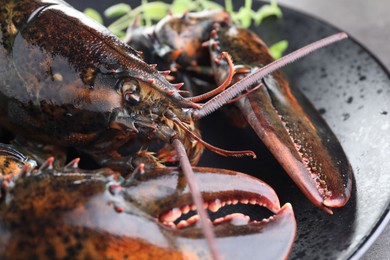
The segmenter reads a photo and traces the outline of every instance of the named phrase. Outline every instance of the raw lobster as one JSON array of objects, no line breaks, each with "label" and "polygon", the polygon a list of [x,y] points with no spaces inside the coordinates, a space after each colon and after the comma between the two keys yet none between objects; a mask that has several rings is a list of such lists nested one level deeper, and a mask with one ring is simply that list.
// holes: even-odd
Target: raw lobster
[{"label": "raw lobster", "polygon": [[[216,247],[229,247],[230,242],[223,237],[232,237],[235,243],[237,236],[253,239],[251,234],[259,234],[259,242],[263,228],[279,234],[282,228],[286,234],[276,250],[270,250],[270,257],[287,257],[295,232],[295,222],[290,205],[280,208],[272,190],[251,177],[221,170],[205,169],[192,169],[190,163],[196,164],[204,147],[223,155],[254,155],[251,151],[232,152],[217,148],[202,141],[194,121],[215,110],[277,68],[282,61],[250,75],[221,93],[224,101],[219,102],[219,96],[204,105],[195,102],[199,97],[184,98],[180,92],[181,83],[172,84],[166,78],[169,72],[156,70],[154,65],[147,64],[135,50],[118,39],[105,28],[89,19],[62,1],[22,1],[0,0],[1,45],[0,50],[0,126],[14,135],[13,147],[5,145],[0,148],[3,162],[2,191],[0,215],[1,230],[0,247],[3,256],[9,258],[15,255],[57,257],[69,255],[83,257],[123,257],[127,254],[139,256],[146,252],[130,249],[135,246],[151,250],[152,256],[162,255],[167,257],[177,250],[179,256],[187,253],[188,237],[200,237],[203,231],[214,258],[220,257]],[[204,204],[212,211],[217,210],[224,204],[238,204],[265,205],[277,215],[259,223],[239,222],[237,229],[226,222],[242,219],[242,215],[223,215],[213,220],[216,227],[213,232],[205,216]],[[193,181],[186,182],[175,169],[166,169],[158,158],[148,151],[140,150],[140,145],[163,143],[155,149],[174,155],[173,162],[180,161],[180,171],[188,177],[195,170],[194,178],[210,184],[196,189]],[[139,214],[144,221],[160,230],[165,240],[174,242],[160,244],[154,241],[156,233],[134,233],[132,228],[124,230],[114,226],[116,222],[125,224],[134,220],[122,220]],[[92,171],[79,170],[77,159],[64,168],[66,150],[69,146],[92,157],[104,169]],[[188,227],[197,217],[179,221],[178,216],[190,209],[198,209],[203,230]],[[87,239],[92,235],[100,236],[103,225],[107,244],[102,249],[100,239]],[[160,183],[170,180],[154,198],[150,192],[156,189],[154,180]],[[315,47],[344,38],[342,34],[334,36]],[[42,167],[35,171],[29,158],[34,159]],[[242,183],[245,187],[238,190],[227,183]],[[191,253],[200,257],[208,253],[201,249]],[[222,250],[226,257],[233,257],[233,251]],[[112,254],[113,248],[119,248],[123,255]],[[195,206],[190,202],[188,186],[191,191]],[[225,183],[217,188],[211,184],[221,182]],[[65,231],[71,233],[68,238],[61,235]],[[107,196],[107,191],[121,201]],[[204,242],[200,242],[199,248],[205,247]],[[89,209],[103,208],[97,212]],[[55,156],[57,165],[52,166]],[[125,179],[117,175],[117,170]],[[52,243],[61,239],[62,243]],[[43,229],[38,228],[44,223]]]},{"label": "raw lobster", "polygon": [[[255,132],[302,191],[315,205],[331,214],[331,208],[343,206],[350,199],[352,186],[352,169],[341,146],[327,124],[315,110],[304,111],[292,93],[287,80],[280,71],[276,71],[251,86],[252,89],[235,103]],[[126,41],[130,44],[145,52],[154,54],[154,56],[148,55],[149,62],[160,61],[161,64],[174,64],[179,72],[180,79],[188,80],[192,86],[202,85],[207,91],[217,86],[224,86],[227,77],[232,77],[231,85],[274,61],[266,45],[258,36],[249,30],[232,24],[230,17],[225,11],[208,11],[200,13],[189,13],[182,15],[171,15],[162,20],[153,28],[146,29],[135,25],[130,28]],[[214,83],[204,82],[208,74],[213,75]],[[199,87],[191,89],[192,93],[198,93]],[[230,57],[224,58],[228,53]],[[242,120],[234,119],[239,121],[241,125]]]}]

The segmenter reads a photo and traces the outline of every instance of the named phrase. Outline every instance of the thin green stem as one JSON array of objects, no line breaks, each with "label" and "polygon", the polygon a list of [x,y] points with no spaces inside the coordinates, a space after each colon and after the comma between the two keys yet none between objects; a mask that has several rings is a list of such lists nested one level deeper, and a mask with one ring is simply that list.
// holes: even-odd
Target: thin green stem
[{"label": "thin green stem", "polygon": [[147,11],[146,7],[148,3],[147,0],[142,0],[141,8],[142,7],[143,7],[143,11],[142,9],[143,14],[143,18],[146,26],[149,27],[152,25],[152,22],[149,16],[148,15],[146,9]]},{"label": "thin green stem", "polygon": [[228,13],[232,14],[234,12],[233,7],[232,0],[225,0],[225,8]]},{"label": "thin green stem", "polygon": [[252,0],[245,0],[245,9],[249,10],[247,11],[252,11]]}]

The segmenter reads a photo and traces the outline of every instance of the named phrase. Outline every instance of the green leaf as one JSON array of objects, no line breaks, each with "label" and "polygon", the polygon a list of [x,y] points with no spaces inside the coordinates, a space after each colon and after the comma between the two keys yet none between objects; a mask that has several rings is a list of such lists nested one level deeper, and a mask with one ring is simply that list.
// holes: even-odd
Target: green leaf
[{"label": "green leaf", "polygon": [[250,27],[252,18],[251,19],[252,13],[251,15],[252,11],[250,9],[243,7],[242,6],[239,10],[239,11],[236,18],[240,19],[239,20],[239,25],[240,25],[246,28]]},{"label": "green leaf", "polygon": [[160,20],[164,17],[165,17],[170,6],[170,5],[160,1],[155,1],[157,2],[152,2],[148,3],[143,6],[143,11],[145,18],[151,19],[154,20]]},{"label": "green leaf", "polygon": [[117,34],[117,32],[119,32],[123,30],[126,30],[129,25],[133,20],[133,16],[132,18],[129,14],[129,12],[118,19],[107,27],[109,30],[115,34]]},{"label": "green leaf", "polygon": [[111,6],[104,11],[104,15],[108,18],[113,18],[121,16],[131,11],[131,6],[127,4],[123,3],[119,3],[112,6]]},{"label": "green leaf", "polygon": [[225,8],[221,5],[211,1],[201,1],[202,8],[204,9],[217,10],[221,10]]},{"label": "green leaf", "polygon": [[186,11],[192,11],[197,9],[197,6],[193,1],[189,0],[174,0],[171,5],[170,8],[171,12],[175,14],[182,14]]},{"label": "green leaf", "polygon": [[127,33],[123,31],[119,31],[115,33],[116,36],[122,40],[125,38],[126,34]]},{"label": "green leaf", "polygon": [[262,7],[258,9],[258,11],[254,13],[253,19],[254,19],[256,25],[258,25],[266,18],[271,16],[275,16],[279,18],[282,17],[282,12],[280,8],[275,4],[277,3],[270,3],[272,4],[262,6]]},{"label": "green leaf", "polygon": [[288,45],[288,41],[284,40],[283,40],[276,43],[269,47],[269,50],[271,54],[275,59],[280,59],[278,58],[282,57],[283,52],[287,49]]},{"label": "green leaf", "polygon": [[97,11],[94,9],[91,8],[87,8],[84,10],[84,14],[88,16],[96,21],[101,24],[103,24],[103,20],[101,16],[98,11]]}]

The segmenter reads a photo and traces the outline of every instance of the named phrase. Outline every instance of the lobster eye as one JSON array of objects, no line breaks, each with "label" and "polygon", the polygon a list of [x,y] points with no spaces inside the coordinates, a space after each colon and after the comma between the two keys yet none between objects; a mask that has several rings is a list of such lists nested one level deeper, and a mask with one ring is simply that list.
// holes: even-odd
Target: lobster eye
[{"label": "lobster eye", "polygon": [[129,81],[124,82],[122,88],[123,97],[127,104],[132,105],[136,105],[140,103],[141,101],[140,88],[137,81],[133,80],[129,80]]}]

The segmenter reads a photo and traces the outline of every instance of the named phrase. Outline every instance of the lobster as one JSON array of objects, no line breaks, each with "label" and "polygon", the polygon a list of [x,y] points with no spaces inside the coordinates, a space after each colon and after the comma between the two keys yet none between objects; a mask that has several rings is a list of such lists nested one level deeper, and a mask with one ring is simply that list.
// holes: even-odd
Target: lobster
[{"label": "lobster", "polygon": [[[328,213],[332,213],[331,208],[342,207],[350,199],[352,186],[352,169],[341,146],[325,121],[314,111],[304,111],[292,93],[287,80],[279,70],[264,77],[260,83],[256,82],[251,89],[234,103],[252,128],[305,195],[314,204]],[[189,86],[200,84],[207,90],[213,89],[215,85],[224,86],[224,82],[230,75],[232,84],[251,74],[255,71],[274,61],[264,42],[253,32],[233,24],[228,14],[224,11],[209,11],[201,13],[187,13],[183,15],[171,15],[163,19],[153,28],[146,29],[135,25],[130,27],[125,41],[148,54],[147,58],[149,62],[162,61],[160,64],[173,64],[181,69],[173,69],[180,72],[179,78],[189,81]],[[215,84],[206,82],[198,83],[209,74],[213,75]],[[197,91],[199,86],[190,90],[192,94]],[[232,118],[237,121],[242,125],[242,119]],[[212,90],[219,92],[224,88]],[[222,58],[228,54],[227,60]]]},{"label": "lobster", "polygon": [[[262,241],[267,234],[286,233],[276,250],[270,250],[270,256],[286,257],[294,239],[295,223],[291,207],[287,204],[281,208],[276,196],[270,188],[261,182],[243,174],[220,170],[190,167],[198,161],[204,146],[223,155],[254,155],[251,151],[226,151],[207,144],[199,136],[199,132],[194,121],[215,110],[291,59],[287,59],[268,65],[234,84],[204,105],[195,102],[199,97],[184,98],[180,92],[181,83],[171,84],[166,78],[169,72],[156,70],[155,66],[145,62],[137,51],[114,36],[104,27],[92,21],[62,1],[22,1],[0,0],[1,45],[0,50],[1,85],[0,98],[0,126],[15,135],[13,146],[5,145],[0,147],[3,168],[0,218],[1,228],[0,249],[4,257],[27,254],[36,256],[57,257],[67,255],[83,257],[108,257],[143,256],[145,250],[135,250],[131,247],[144,248],[153,256],[180,256],[188,252],[199,257],[210,254],[204,251],[204,241],[199,239],[204,233],[212,257],[218,258],[221,251],[228,257],[235,255],[228,247],[239,236],[246,246],[255,233],[256,241]],[[222,216],[214,220],[215,230],[210,227],[204,207],[216,212],[222,205],[239,203],[266,206],[277,215],[257,223],[240,222],[241,214]],[[99,170],[80,170],[77,159],[64,167],[66,150],[69,146],[93,158],[103,168]],[[156,156],[138,147],[156,141],[164,143],[157,148],[175,156],[181,168],[165,168]],[[202,230],[187,227],[196,222],[196,216],[178,222],[180,215],[194,209],[199,212]],[[124,230],[120,228],[134,221],[157,232],[143,232],[135,225]],[[346,37],[342,33],[313,46],[317,48]],[[32,159],[42,166],[35,171]],[[241,188],[232,187],[231,183],[243,183]],[[206,186],[195,187],[199,180]],[[190,189],[194,202],[190,202]],[[303,54],[295,53],[292,59]],[[71,234],[64,238],[63,232]],[[215,246],[225,248],[220,251]],[[236,221],[240,224],[227,224]],[[156,242],[156,237],[163,239]],[[184,180],[182,174],[189,180]]]}]

